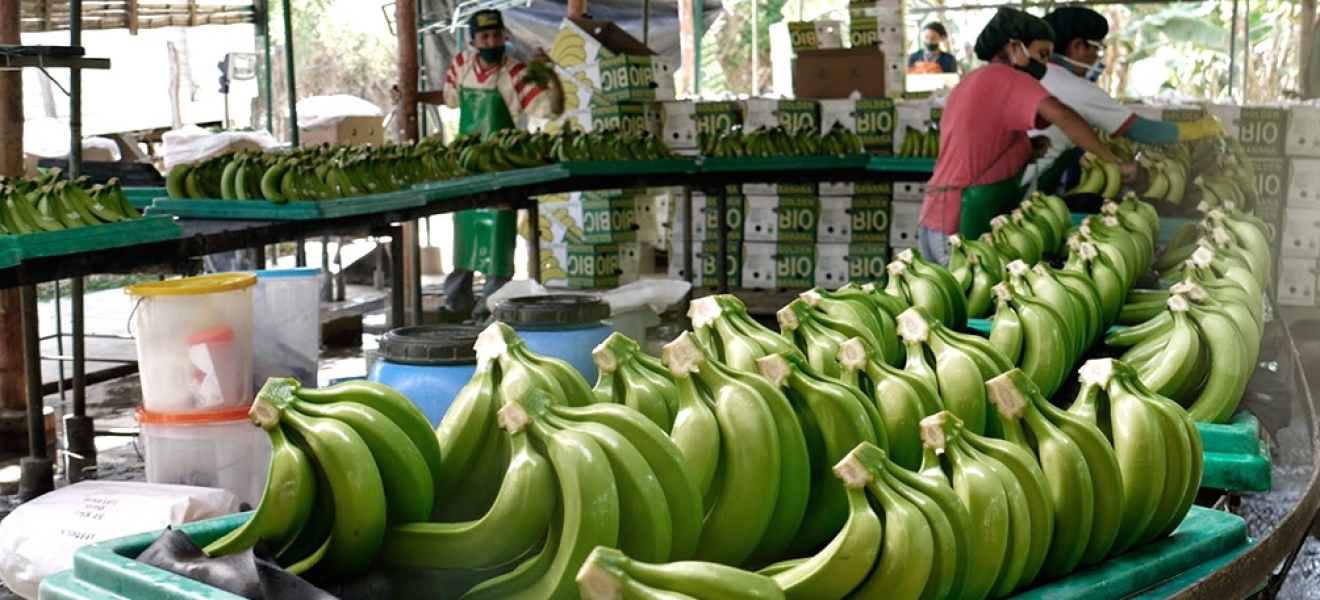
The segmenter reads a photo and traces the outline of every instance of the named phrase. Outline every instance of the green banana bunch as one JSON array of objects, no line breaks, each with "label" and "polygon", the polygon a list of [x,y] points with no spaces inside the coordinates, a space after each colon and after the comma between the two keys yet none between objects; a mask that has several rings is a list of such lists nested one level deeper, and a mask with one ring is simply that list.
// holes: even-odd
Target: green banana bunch
[{"label": "green banana bunch", "polygon": [[[430,515],[435,495],[434,474],[439,468],[439,450],[425,415],[408,399],[387,386],[362,380],[314,390],[302,388],[292,379],[271,379],[260,391],[249,414],[252,421],[271,434],[273,447],[281,448],[280,471],[271,475],[289,475],[288,487],[268,481],[272,499],[293,499],[289,506],[265,502],[242,529],[210,548],[217,553],[233,552],[254,539],[266,539],[281,563],[297,575],[312,570],[321,577],[344,577],[363,572],[378,557],[387,525],[423,521]],[[290,445],[303,452],[316,473],[310,477],[305,467],[299,466]]]},{"label": "green banana bunch", "polygon": [[1002,311],[997,307],[995,319],[992,323],[990,342],[1009,356],[1015,350],[1019,353],[1015,362],[1043,393],[1052,395],[1062,385],[1076,358],[1070,348],[1076,348],[1070,340],[1070,325],[1058,310],[1047,300],[1032,295],[1030,289],[1025,292],[1000,283],[995,289],[996,298],[1002,301]]},{"label": "green banana bunch", "polygon": [[850,594],[840,595],[836,591],[820,598],[926,598],[965,597],[967,575],[972,565],[968,543],[972,538],[970,518],[942,475],[933,480],[893,464],[882,449],[862,443],[833,469],[848,489],[862,488],[879,514],[882,536],[879,545],[879,559]]},{"label": "green banana bunch", "polygon": [[1140,193],[1140,197],[1149,201],[1162,201],[1177,205],[1181,204],[1185,195],[1187,176],[1187,167],[1181,162],[1176,159],[1153,152],[1143,151],[1143,155],[1138,161],[1147,173],[1147,188]]},{"label": "green banana bunch", "polygon": [[[896,259],[907,265],[911,277],[918,277],[933,281],[940,285],[948,298],[947,308],[951,322],[946,325],[954,330],[963,331],[966,327],[967,315],[966,298],[960,293],[958,281],[947,268],[937,263],[926,260],[914,249],[909,248],[897,253]],[[912,284],[907,287],[912,290]]]},{"label": "green banana bunch", "polygon": [[[881,520],[872,507],[864,483],[856,481],[844,484],[848,511],[847,521],[830,543],[809,558],[781,562],[761,570],[761,574],[770,576],[790,600],[843,599],[866,579],[876,563],[883,542],[883,532]],[[836,469],[834,476],[841,477]]]},{"label": "green banana bunch", "polygon": [[693,333],[697,340],[719,360],[732,368],[742,371],[753,372],[757,370],[755,360],[773,353],[794,350],[792,342],[778,333],[763,326],[750,317],[743,302],[735,296],[726,294],[709,296],[694,300],[689,305],[688,316],[692,323]]},{"label": "green banana bunch", "polygon": [[1005,425],[1006,439],[1031,453],[1037,460],[1047,481],[1055,512],[1054,538],[1041,571],[1041,576],[1052,579],[1062,577],[1077,567],[1100,562],[1109,553],[1118,534],[1123,513],[1120,496],[1121,476],[1114,452],[1096,425],[1052,406],[1022,371],[1014,370],[987,383],[990,400],[997,408]]},{"label": "green banana bunch", "polygon": [[922,442],[931,449],[931,464],[923,465],[923,472],[945,474],[974,524],[970,537],[971,557],[963,598],[1004,597],[1022,585],[1030,565],[1041,551],[1036,545],[1044,541],[1032,531],[1033,519],[1040,516],[1032,514],[1025,485],[1034,484],[1035,480],[1021,481],[1006,463],[974,448],[962,438],[968,433],[954,413],[943,411],[922,421]]},{"label": "green banana bunch", "polygon": [[[550,424],[562,429],[577,429],[595,437],[603,445],[618,446],[616,437],[620,436],[634,447],[652,471],[661,488],[669,523],[672,530],[669,560],[683,560],[692,557],[701,534],[703,509],[701,491],[692,469],[684,457],[678,445],[637,411],[615,404],[594,404],[584,407],[550,406],[547,420]],[[629,522],[626,518],[621,526],[621,545],[634,537]]]},{"label": "green banana bunch", "polygon": [[[979,434],[1000,431],[996,416],[988,413],[984,382],[1013,368],[1005,356],[987,340],[971,335],[958,333],[944,327],[921,308],[913,307],[898,316],[898,334],[907,342],[913,344],[908,347],[908,371],[913,372],[933,372],[938,391],[946,410],[960,417],[968,430]],[[925,365],[913,366],[914,361]]]},{"label": "green banana bunch", "polygon": [[936,129],[921,130],[910,125],[905,128],[903,141],[897,155],[901,158],[934,158],[938,156],[940,141],[940,131]]},{"label": "green banana bunch", "polygon": [[291,442],[279,426],[267,430],[272,446],[272,452],[266,487],[255,511],[250,519],[204,548],[204,552],[210,556],[221,557],[243,551],[264,540],[274,553],[283,550],[305,525],[311,513],[312,503],[307,500],[316,496],[318,482],[314,465],[306,452]]},{"label": "green banana bunch", "polygon": [[535,442],[543,447],[555,474],[558,491],[558,507],[541,550],[509,572],[485,581],[468,591],[462,598],[469,600],[502,599],[570,599],[578,597],[574,576],[585,562],[592,549],[600,545],[615,546],[621,538],[622,494],[609,453],[592,435],[573,429],[560,429],[548,423],[546,417],[555,399],[540,389],[528,389],[526,394],[511,398],[499,411],[498,419],[502,427],[513,433],[528,431]]},{"label": "green banana bunch", "polygon": [[1081,158],[1082,177],[1077,186],[1067,192],[1067,195],[1082,194],[1098,194],[1107,199],[1117,199],[1122,189],[1122,178],[1118,164],[1109,162],[1099,158],[1088,152]]},{"label": "green banana bunch", "polygon": [[1132,240],[1132,236],[1119,228],[1114,217],[1105,217],[1098,220],[1093,217],[1088,217],[1079,228],[1080,240],[1092,243],[1096,249],[1105,254],[1118,272],[1122,275],[1123,288],[1125,291],[1133,288],[1143,273],[1140,269],[1145,259],[1138,245]]},{"label": "green banana bunch", "polygon": [[58,179],[61,173],[59,169],[53,169],[39,178],[6,178],[0,185],[0,235],[21,235],[29,233],[50,232],[138,219],[142,216],[132,207],[115,178],[106,185],[93,185],[86,176],[74,181]]},{"label": "green banana bunch", "polygon": [[1123,308],[1128,291],[1132,288],[1127,285],[1123,275],[1105,253],[1101,252],[1094,244],[1088,241],[1083,242],[1079,241],[1070,250],[1062,271],[1077,274],[1093,282],[1098,293],[1101,307],[1101,324],[1105,331],[1116,322]]},{"label": "green banana bunch", "polygon": [[598,380],[593,390],[598,401],[621,404],[641,412],[667,434],[673,426],[673,414],[678,405],[678,388],[671,374],[656,362],[652,363],[642,358],[643,352],[636,342],[615,331],[592,351],[593,360],[599,370]]},{"label": "green banana bunch", "polygon": [[856,388],[847,385],[841,380],[826,377],[813,370],[799,354],[785,353],[768,356],[757,360],[760,374],[775,387],[781,389],[796,413],[805,440],[811,467],[811,490],[805,510],[805,515],[788,550],[815,549],[837,534],[847,520],[848,504],[843,489],[830,473],[830,468],[862,441],[888,448],[886,423],[879,409]]},{"label": "green banana bunch", "polygon": [[[811,476],[806,440],[786,396],[758,375],[732,370],[707,354],[686,331],[664,348],[664,363],[680,381],[680,397],[687,379],[694,380],[696,394],[708,405],[719,427],[717,468],[705,497],[707,510],[695,559],[737,565],[751,562],[770,564],[786,549],[796,533],[805,511]],[[710,458],[694,458],[684,451],[691,464],[707,464]],[[695,453],[712,451],[707,445]],[[686,439],[679,450],[692,443]],[[674,435],[679,432],[677,420]]]},{"label": "green banana bunch", "polygon": [[530,379],[516,381],[516,385],[526,385],[546,390],[561,404],[580,406],[593,402],[596,396],[580,373],[568,363],[560,359],[531,352],[513,328],[501,322],[495,322],[480,333],[474,345],[479,362],[493,362],[500,368],[503,379],[501,386],[515,385],[506,381],[511,378],[525,376]]},{"label": "green banana bunch", "polygon": [[1024,220],[1020,215],[1015,219],[1010,212],[1009,216],[1000,215],[992,219],[990,237],[995,248],[1000,251],[1006,260],[1018,259],[1033,265],[1040,261],[1044,255],[1046,240],[1042,238],[1039,230],[1029,229]]},{"label": "green banana bunch", "polygon": [[1022,201],[1018,207],[1025,219],[1032,222],[1041,233],[1044,252],[1058,253],[1064,245],[1067,232],[1071,227],[1071,215],[1065,203],[1058,197],[1036,192],[1029,198]]},{"label": "green banana bunch", "polygon": [[1115,556],[1172,532],[1190,509],[1199,488],[1203,465],[1200,433],[1188,413],[1172,401],[1153,392],[1140,383],[1135,371],[1123,362],[1110,359],[1091,360],[1081,368],[1080,377],[1082,387],[1068,412],[1090,423],[1098,424],[1112,445],[1121,476],[1122,506],[1122,524],[1109,555]]},{"label": "green banana bunch", "polygon": [[[889,278],[884,288],[884,293],[900,300],[903,305],[922,308],[941,322],[944,326],[955,329],[966,328],[966,298],[951,273],[942,267],[931,269],[918,268],[900,258],[890,263],[887,267]],[[940,275],[941,272],[948,275],[947,279]]]},{"label": "green banana bunch", "polygon": [[880,352],[880,358],[891,365],[901,364],[903,358],[902,349],[895,332],[895,321],[897,312],[892,313],[871,295],[854,286],[844,286],[832,292],[818,287],[799,294],[799,298],[808,305],[837,321],[854,325],[861,330],[862,338]]},{"label": "green banana bunch", "polygon": [[[1221,227],[1227,235],[1231,242],[1241,249],[1252,265],[1252,272],[1256,273],[1258,282],[1263,288],[1268,285],[1272,264],[1271,239],[1273,232],[1272,228],[1260,220],[1236,210],[1226,210],[1220,209],[1207,212],[1207,220],[1216,227],[1213,231],[1219,231]],[[1221,243],[1222,247],[1229,243]]]},{"label": "green banana bunch", "polygon": [[839,345],[838,360],[843,370],[842,380],[862,392],[879,410],[891,459],[904,468],[917,469],[920,465],[922,452],[918,426],[921,419],[944,409],[937,390],[928,380],[882,362],[861,338],[852,338]]},{"label": "green banana bunch", "polygon": [[1191,305],[1182,294],[1174,294],[1165,301],[1168,310],[1136,327],[1151,332],[1122,354],[1122,360],[1137,372],[1143,384],[1161,395],[1179,402],[1190,403],[1191,396],[1204,383],[1209,367],[1209,349],[1203,345],[1200,331],[1190,315]]},{"label": "green banana bunch", "polygon": [[809,365],[818,372],[831,377],[839,377],[843,371],[838,361],[839,345],[851,337],[874,337],[873,333],[865,332],[856,324],[839,321],[822,312],[813,310],[800,298],[796,298],[776,313],[784,337],[790,340],[800,352],[804,354]]},{"label": "green banana bunch", "polygon": [[717,563],[700,561],[683,561],[659,564],[634,559],[616,549],[603,545],[594,549],[576,575],[581,600],[618,600],[634,598],[657,600],[709,599],[714,600],[785,600],[785,593],[774,580],[764,575]]},{"label": "green banana bunch", "polygon": [[446,523],[420,522],[395,525],[386,531],[378,560],[382,566],[442,569],[492,569],[506,565],[524,556],[546,537],[557,502],[558,492],[553,470],[548,460],[533,447],[525,431],[513,433],[501,430],[501,435],[509,435],[510,459],[498,492],[489,510],[481,517],[470,521]]}]

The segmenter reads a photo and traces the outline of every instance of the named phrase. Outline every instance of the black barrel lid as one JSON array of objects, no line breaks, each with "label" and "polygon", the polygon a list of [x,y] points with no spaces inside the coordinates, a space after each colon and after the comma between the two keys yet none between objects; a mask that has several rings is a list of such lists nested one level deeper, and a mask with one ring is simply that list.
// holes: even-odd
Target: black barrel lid
[{"label": "black barrel lid", "polygon": [[473,347],[481,328],[475,326],[455,325],[430,325],[398,328],[387,332],[379,342],[378,357],[396,363],[423,366],[442,366],[476,364],[476,352]]},{"label": "black barrel lid", "polygon": [[609,318],[612,313],[609,304],[598,296],[588,295],[560,294],[521,297],[503,300],[497,303],[494,312],[495,318],[512,326],[521,325],[556,325],[590,323]]}]

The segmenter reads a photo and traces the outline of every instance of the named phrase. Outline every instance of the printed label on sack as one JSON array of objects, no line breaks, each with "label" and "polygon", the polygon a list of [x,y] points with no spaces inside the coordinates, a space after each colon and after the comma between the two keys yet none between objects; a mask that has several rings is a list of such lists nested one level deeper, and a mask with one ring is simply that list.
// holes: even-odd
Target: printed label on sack
[{"label": "printed label on sack", "polygon": [[819,198],[812,196],[781,196],[775,211],[777,215],[777,239],[781,242],[816,242],[816,229],[819,218],[820,208]]},{"label": "printed label on sack", "polygon": [[855,131],[861,137],[864,147],[870,152],[882,155],[888,155],[892,154],[894,142],[894,133],[896,118],[896,112],[894,100],[889,98],[878,98],[874,99],[858,99],[855,106]]},{"label": "printed label on sack", "polygon": [[714,133],[719,134],[732,131],[735,125],[741,125],[743,118],[742,111],[737,102],[727,101],[723,102],[700,102],[696,104],[695,110],[698,134],[707,133]]},{"label": "printed label on sack", "polygon": [[1277,227],[1281,224],[1282,211],[1288,194],[1288,186],[1289,178],[1287,164],[1284,159],[1264,159],[1258,158],[1252,160],[1256,182],[1259,201],[1255,207],[1256,216]]},{"label": "printed label on sack", "polygon": [[[715,242],[704,242],[702,246],[700,261],[702,277],[701,284],[706,287],[718,287],[719,244]],[[741,243],[731,241],[728,246],[726,265],[728,276],[728,286],[733,287],[742,287],[741,278],[743,254]]]},{"label": "printed label on sack", "polygon": [[852,241],[859,243],[887,243],[889,239],[891,201],[888,196],[855,196],[852,201],[851,214]]},{"label": "printed label on sack", "polygon": [[605,199],[583,198],[582,210],[584,241],[588,244],[601,244],[617,242],[635,241],[637,237],[636,197],[629,196]]},{"label": "printed label on sack", "polygon": [[890,250],[887,244],[868,244],[853,244],[849,246],[848,255],[850,280],[857,283],[872,282],[878,282],[884,279],[887,273],[886,269],[890,259]]},{"label": "printed label on sack", "polygon": [[817,256],[815,244],[807,243],[778,243],[775,252],[775,285],[781,289],[809,289],[815,285],[816,265]]},{"label": "printed label on sack", "polygon": [[603,287],[613,287],[618,285],[621,271],[618,246],[614,244],[568,244],[565,269],[567,276],[567,280],[569,288],[585,289]]}]

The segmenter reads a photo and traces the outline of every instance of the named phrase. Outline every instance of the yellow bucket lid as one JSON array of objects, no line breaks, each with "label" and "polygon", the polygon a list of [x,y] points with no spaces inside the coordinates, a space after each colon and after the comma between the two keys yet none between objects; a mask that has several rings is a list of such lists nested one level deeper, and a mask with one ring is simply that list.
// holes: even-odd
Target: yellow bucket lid
[{"label": "yellow bucket lid", "polygon": [[254,286],[257,280],[256,274],[232,272],[207,275],[133,285],[124,288],[126,293],[139,297],[200,295],[239,290]]}]

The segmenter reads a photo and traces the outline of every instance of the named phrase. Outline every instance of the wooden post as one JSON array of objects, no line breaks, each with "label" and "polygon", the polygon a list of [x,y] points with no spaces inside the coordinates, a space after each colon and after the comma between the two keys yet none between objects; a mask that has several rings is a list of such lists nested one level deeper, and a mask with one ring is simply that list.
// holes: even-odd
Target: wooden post
[{"label": "wooden post", "polygon": [[587,0],[568,0],[567,5],[567,16],[570,18],[582,18],[585,16],[587,9]]},{"label": "wooden post", "polygon": [[[397,0],[395,7],[395,20],[398,48],[398,104],[395,108],[395,120],[398,142],[413,142],[420,138],[418,118],[419,46],[417,23],[416,0]],[[401,295],[406,299],[413,325],[422,323],[419,263],[418,222],[413,220],[401,227],[402,243],[402,271],[392,273],[391,284],[391,295]],[[391,326],[399,327],[402,323]]]},{"label": "wooden post", "polygon": [[679,0],[678,7],[678,14],[680,30],[680,57],[681,65],[678,75],[678,86],[681,93],[690,94],[695,92],[696,74],[698,70],[696,48],[700,41],[696,35],[695,18],[695,4],[705,0]]},{"label": "wooden post", "polygon": [[[16,288],[0,290],[0,412],[9,409],[23,410],[26,406],[20,290]],[[22,176],[24,171],[23,138],[24,116],[23,105],[22,74],[20,70],[1,70],[0,75],[0,176]],[[0,6],[0,44],[20,44],[21,16],[20,1],[1,1]],[[12,447],[20,446],[19,440],[26,440],[21,428],[16,431],[0,431],[0,437],[15,442]]]},{"label": "wooden post", "polygon": [[1310,62],[1317,20],[1316,0],[1300,0],[1301,8],[1299,20],[1300,27],[1299,44],[1299,66],[1300,80],[1299,91],[1306,97],[1313,97],[1313,90],[1320,89],[1320,82],[1308,81],[1309,77]]}]

